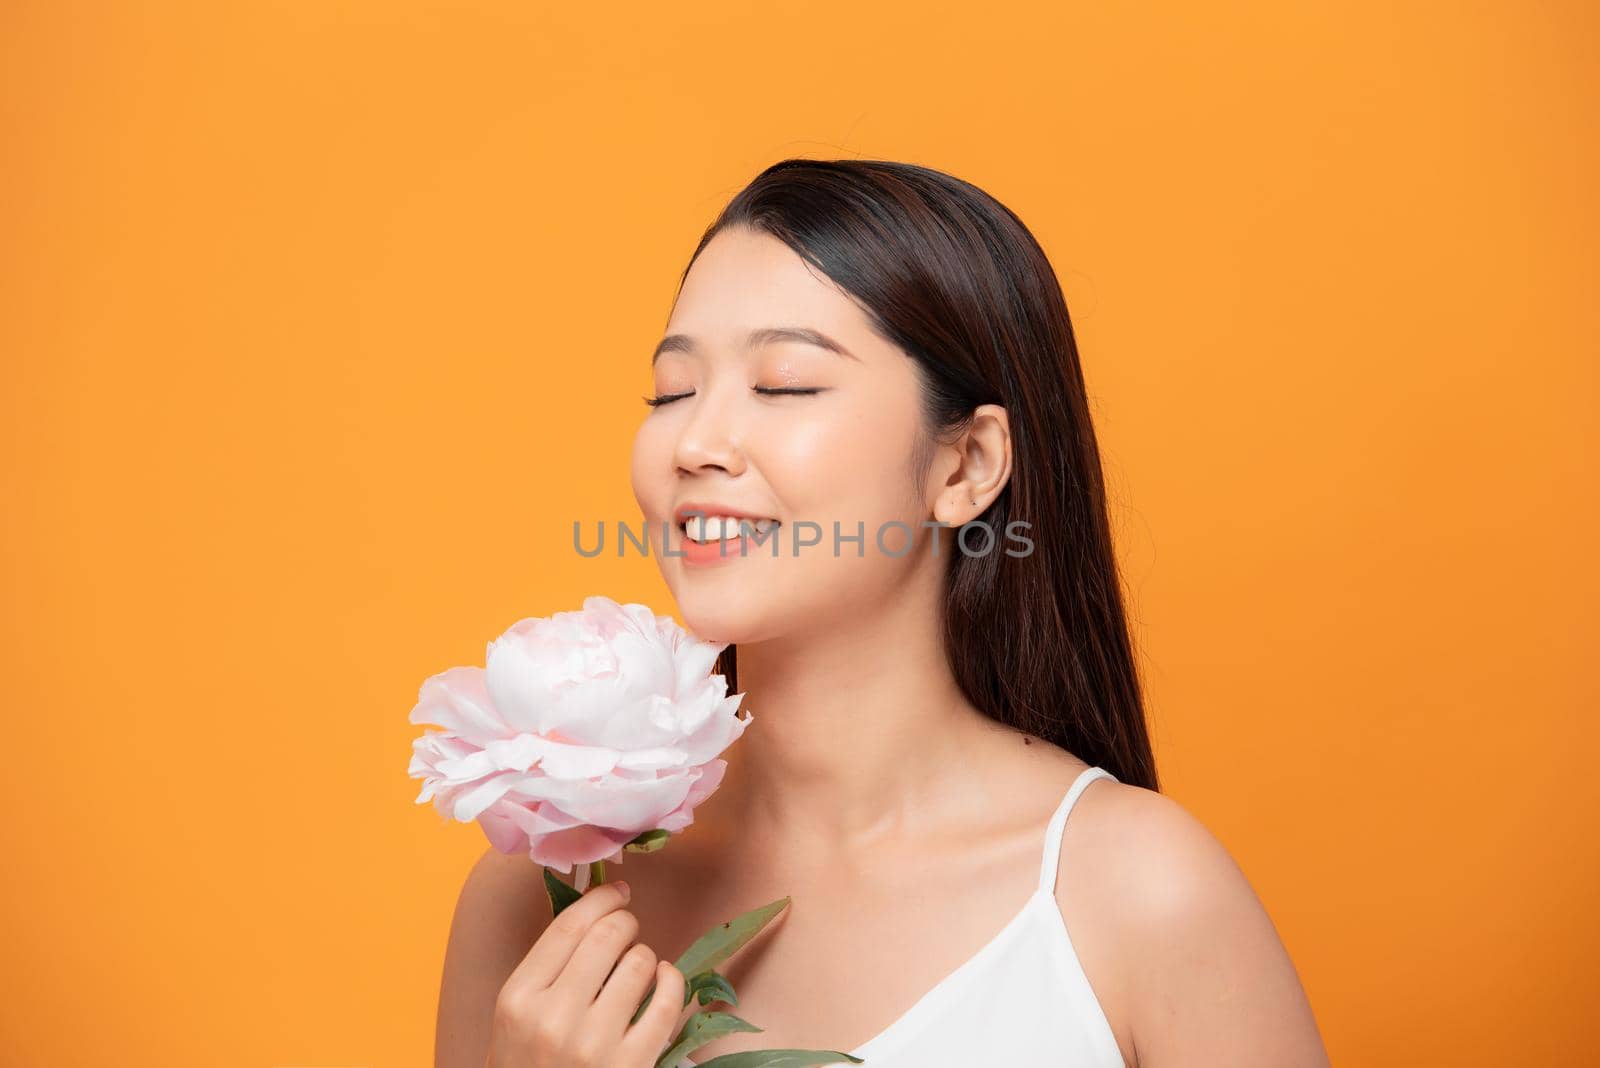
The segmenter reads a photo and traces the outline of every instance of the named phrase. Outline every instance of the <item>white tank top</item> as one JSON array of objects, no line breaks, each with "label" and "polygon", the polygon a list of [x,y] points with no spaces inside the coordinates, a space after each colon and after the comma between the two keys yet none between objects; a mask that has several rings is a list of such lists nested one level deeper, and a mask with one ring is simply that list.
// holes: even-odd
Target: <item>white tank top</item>
[{"label": "white tank top", "polygon": [[[849,1053],[864,1060],[865,1068],[977,1068],[998,1064],[1024,1068],[1125,1068],[1113,1031],[1080,964],[1055,897],[1057,867],[1066,820],[1081,793],[1095,778],[1116,778],[1103,768],[1089,767],[1077,776],[1055,811],[1046,829],[1038,888],[1025,904],[986,944],[931,989],[885,1029]],[[696,1062],[685,1057],[677,1068],[695,1068]]]}]

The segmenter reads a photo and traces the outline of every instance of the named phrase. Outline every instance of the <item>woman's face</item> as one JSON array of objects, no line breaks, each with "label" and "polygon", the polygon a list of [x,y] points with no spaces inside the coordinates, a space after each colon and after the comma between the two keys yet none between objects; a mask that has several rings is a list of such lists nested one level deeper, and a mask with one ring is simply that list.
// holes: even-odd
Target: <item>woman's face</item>
[{"label": "woman's face", "polygon": [[[648,412],[635,437],[630,478],[660,567],[688,628],[705,639],[745,643],[831,627],[868,614],[918,565],[932,532],[929,487],[913,485],[913,449],[922,431],[918,381],[911,358],[873,332],[861,308],[778,239],[744,227],[718,233],[701,252],[685,279],[653,369],[653,396],[666,399]],[[715,521],[685,531],[678,513],[696,505],[712,516],[729,513],[778,521],[764,541],[751,537],[719,544]],[[792,336],[751,334],[769,330],[814,331],[845,351]],[[710,543],[695,546],[687,534],[696,534]]]}]

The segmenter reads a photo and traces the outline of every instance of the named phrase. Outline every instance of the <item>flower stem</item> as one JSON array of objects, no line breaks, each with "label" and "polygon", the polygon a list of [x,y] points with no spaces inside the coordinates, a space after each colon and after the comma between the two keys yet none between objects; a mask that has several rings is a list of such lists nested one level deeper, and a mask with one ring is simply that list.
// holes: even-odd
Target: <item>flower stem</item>
[{"label": "flower stem", "polygon": [[590,862],[590,885],[602,885],[605,881],[605,861],[601,859]]}]

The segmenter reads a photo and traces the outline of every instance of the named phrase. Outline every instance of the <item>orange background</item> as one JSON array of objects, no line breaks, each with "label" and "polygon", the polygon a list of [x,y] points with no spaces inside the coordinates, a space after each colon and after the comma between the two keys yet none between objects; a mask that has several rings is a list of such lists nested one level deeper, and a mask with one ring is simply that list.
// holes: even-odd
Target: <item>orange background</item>
[{"label": "orange background", "polygon": [[1,16],[4,540],[6,960],[0,1022],[9,1064],[416,1066],[429,1064],[439,968],[455,893],[484,836],[413,803],[407,712],[425,675],[481,659],[485,642],[518,618],[570,608],[595,591],[672,610],[652,561],[577,558],[570,524],[636,518],[626,461],[678,273],[715,210],[764,166],[785,156],[866,156],[923,162],[974,181],[1020,212],[1053,257],[1074,312],[1110,478],[1167,791],[1212,827],[1253,881],[1298,964],[1336,1065],[1593,1063],[1594,1036],[1579,1020],[1600,998],[1595,752],[1597,117],[1593,4],[984,5],[978,15],[914,4],[691,3],[569,10],[534,3],[304,3],[10,3]]}]

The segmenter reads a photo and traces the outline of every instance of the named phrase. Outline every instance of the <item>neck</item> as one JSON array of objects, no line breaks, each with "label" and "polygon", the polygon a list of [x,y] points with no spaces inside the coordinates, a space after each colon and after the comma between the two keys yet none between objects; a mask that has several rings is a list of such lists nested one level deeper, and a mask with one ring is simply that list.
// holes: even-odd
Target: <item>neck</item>
[{"label": "neck", "polygon": [[947,662],[940,632],[942,606],[928,598],[899,596],[883,599],[881,610],[767,641],[737,646],[739,690],[754,723],[723,755],[729,765],[722,785],[706,806],[720,839],[759,853],[769,847],[804,854],[870,854],[875,845],[925,821],[961,791],[979,735],[995,727],[962,696]]}]

